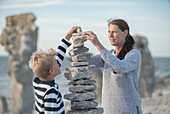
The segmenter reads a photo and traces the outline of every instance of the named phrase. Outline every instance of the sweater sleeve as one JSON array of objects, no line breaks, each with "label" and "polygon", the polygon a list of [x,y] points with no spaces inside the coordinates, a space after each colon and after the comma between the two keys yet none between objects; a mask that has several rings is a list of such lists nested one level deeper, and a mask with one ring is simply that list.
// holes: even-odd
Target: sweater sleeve
[{"label": "sweater sleeve", "polygon": [[104,66],[104,62],[100,56],[101,55],[95,55],[97,56],[92,56],[90,60],[89,59],[89,63],[90,65],[94,65],[98,68],[102,68]]},{"label": "sweater sleeve", "polygon": [[139,68],[140,63],[141,59],[141,55],[140,52],[135,49],[132,50],[128,52],[123,60],[121,60],[116,57],[109,52],[110,51],[106,49],[105,48],[101,54],[101,58],[112,68],[112,70],[118,73],[127,73],[134,70],[134,69]]},{"label": "sweater sleeve", "polygon": [[45,96],[44,99],[44,113],[46,114],[50,114],[48,113],[53,114],[59,114],[64,113],[64,105],[62,100],[62,96],[61,95],[56,89],[53,88],[47,91]]},{"label": "sweater sleeve", "polygon": [[71,44],[71,42],[64,38],[63,38],[60,43],[56,51],[57,52],[57,56],[56,59],[59,65],[60,67],[62,62],[63,61],[65,56],[66,50]]}]

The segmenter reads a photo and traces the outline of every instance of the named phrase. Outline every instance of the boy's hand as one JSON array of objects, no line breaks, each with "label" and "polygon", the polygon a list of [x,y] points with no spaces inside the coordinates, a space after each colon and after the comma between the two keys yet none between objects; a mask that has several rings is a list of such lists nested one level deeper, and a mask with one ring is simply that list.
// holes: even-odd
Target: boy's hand
[{"label": "boy's hand", "polygon": [[78,26],[74,26],[74,28],[73,26],[67,34],[66,35],[65,37],[68,41],[72,36],[72,34],[77,32],[77,29],[80,27]]}]

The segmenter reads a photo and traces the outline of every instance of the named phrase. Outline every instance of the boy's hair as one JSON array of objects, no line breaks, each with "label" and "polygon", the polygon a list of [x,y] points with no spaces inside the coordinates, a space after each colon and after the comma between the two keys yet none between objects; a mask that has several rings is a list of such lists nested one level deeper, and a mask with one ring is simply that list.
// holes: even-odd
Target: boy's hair
[{"label": "boy's hair", "polygon": [[54,57],[56,56],[56,51],[53,49],[49,49],[49,50],[45,52],[46,51],[40,50],[39,50],[33,53],[31,57],[29,62],[29,66],[33,71],[36,76],[41,78],[46,79],[48,77],[49,73],[49,71],[53,66]]}]

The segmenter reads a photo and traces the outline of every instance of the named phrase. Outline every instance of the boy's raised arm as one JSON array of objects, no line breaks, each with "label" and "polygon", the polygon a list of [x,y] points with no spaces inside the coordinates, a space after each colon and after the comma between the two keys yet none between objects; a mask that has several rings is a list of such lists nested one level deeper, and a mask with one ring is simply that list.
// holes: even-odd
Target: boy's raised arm
[{"label": "boy's raised arm", "polygon": [[56,59],[59,65],[60,67],[62,62],[63,61],[65,56],[66,50],[71,44],[71,42],[69,41],[73,33],[77,32],[78,26],[74,26],[76,27],[72,27],[69,32],[64,36],[66,37],[62,39],[56,51],[57,52],[57,56]]}]

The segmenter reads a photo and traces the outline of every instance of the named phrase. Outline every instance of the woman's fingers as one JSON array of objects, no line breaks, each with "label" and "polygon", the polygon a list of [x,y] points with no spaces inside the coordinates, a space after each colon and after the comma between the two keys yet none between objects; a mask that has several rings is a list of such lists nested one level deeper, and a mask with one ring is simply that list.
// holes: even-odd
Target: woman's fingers
[{"label": "woman's fingers", "polygon": [[85,32],[84,33],[84,38],[91,41],[97,38],[95,34],[91,31],[87,31]]},{"label": "woman's fingers", "polygon": [[88,40],[91,40],[91,36],[87,34],[84,34],[83,37]]},{"label": "woman's fingers", "polygon": [[92,31],[88,31],[84,32],[85,34],[83,35],[88,35],[92,37],[96,36],[95,35]]},{"label": "woman's fingers", "polygon": [[86,36],[83,37],[88,40],[92,40],[92,38],[91,37],[86,35]]}]

